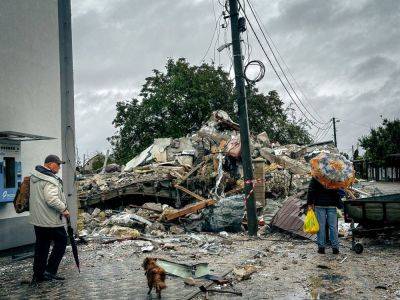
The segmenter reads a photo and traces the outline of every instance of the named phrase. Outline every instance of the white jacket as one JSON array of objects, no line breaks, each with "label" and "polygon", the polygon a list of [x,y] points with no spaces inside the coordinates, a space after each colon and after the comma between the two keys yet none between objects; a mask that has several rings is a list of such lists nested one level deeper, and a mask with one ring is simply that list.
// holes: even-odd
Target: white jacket
[{"label": "white jacket", "polygon": [[39,172],[35,170],[31,175],[30,186],[30,193],[29,206],[30,216],[29,220],[32,225],[43,227],[58,227],[64,225],[64,219],[61,214],[68,207],[61,183],[57,178]]}]

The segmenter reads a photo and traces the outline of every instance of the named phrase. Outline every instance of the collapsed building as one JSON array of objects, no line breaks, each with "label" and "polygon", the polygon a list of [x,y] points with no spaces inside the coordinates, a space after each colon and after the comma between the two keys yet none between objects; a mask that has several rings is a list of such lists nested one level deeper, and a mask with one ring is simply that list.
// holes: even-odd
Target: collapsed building
[{"label": "collapsed building", "polygon": [[[243,190],[244,186],[241,158],[239,126],[223,111],[215,111],[210,118],[197,132],[181,138],[160,138],[122,167],[120,171],[92,175],[88,175],[78,181],[78,195],[81,209],[86,210],[78,225],[81,231],[85,228],[85,235],[114,234],[125,230],[114,226],[126,226],[131,228],[152,231],[171,227],[177,232],[186,230],[229,231],[240,231],[242,226],[246,226]],[[266,132],[250,135],[255,180],[254,193],[260,225],[277,225],[289,231],[302,223],[300,210],[310,178],[310,160],[322,151],[338,153],[332,141],[303,146],[294,144],[284,145],[271,141]],[[286,217],[284,222],[278,218],[274,218],[281,207],[290,197],[298,199],[293,209],[293,221]],[[101,211],[97,209],[93,212],[93,207],[106,207],[122,198],[125,204],[130,204],[123,210],[115,211],[109,210]],[[301,230],[293,230],[301,235]],[[134,235],[139,233],[127,230]],[[110,168],[111,172],[119,168]]]}]

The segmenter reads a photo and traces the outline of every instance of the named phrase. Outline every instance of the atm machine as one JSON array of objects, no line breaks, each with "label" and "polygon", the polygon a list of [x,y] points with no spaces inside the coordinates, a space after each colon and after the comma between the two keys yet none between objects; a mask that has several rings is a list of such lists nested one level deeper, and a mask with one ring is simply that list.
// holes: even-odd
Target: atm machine
[{"label": "atm machine", "polygon": [[50,140],[54,138],[11,131],[0,131],[0,204],[3,203],[12,202],[15,196],[17,190],[22,180],[21,151],[21,142],[27,141]]},{"label": "atm machine", "polygon": [[48,140],[52,138],[25,133],[10,131],[0,131],[0,250],[8,249],[24,245],[31,244],[34,240],[33,226],[27,222],[28,213],[17,214],[12,203],[17,190],[23,179],[22,176],[24,167],[21,154],[21,145],[25,141],[29,141]]},{"label": "atm machine", "polygon": [[8,202],[12,202],[18,187],[20,184],[22,179],[21,158],[21,141],[5,140],[0,140],[0,203]]}]

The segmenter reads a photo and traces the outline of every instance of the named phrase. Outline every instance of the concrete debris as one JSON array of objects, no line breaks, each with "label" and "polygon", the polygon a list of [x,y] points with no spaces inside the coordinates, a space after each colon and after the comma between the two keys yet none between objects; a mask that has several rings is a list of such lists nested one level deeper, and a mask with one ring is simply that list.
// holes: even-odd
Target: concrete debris
[{"label": "concrete debris", "polygon": [[[223,111],[214,111],[208,121],[197,131],[182,138],[155,138],[154,143],[128,162],[121,173],[118,165],[110,165],[104,174],[85,175],[78,183],[78,194],[81,208],[86,211],[81,212],[78,222],[78,229],[81,235],[88,239],[96,237],[105,238],[121,236],[119,227],[131,229],[138,232],[128,231],[127,235],[147,234],[157,237],[172,235],[182,235],[189,231],[199,231],[220,232],[227,240],[230,232],[241,232],[246,225],[245,214],[243,169],[240,157],[240,139],[239,126]],[[250,137],[253,156],[253,164],[257,166],[257,181],[254,186],[254,192],[257,196],[257,210],[260,221],[259,225],[267,231],[275,227],[294,233],[298,233],[302,220],[307,188],[310,180],[310,159],[322,152],[339,153],[333,142],[325,142],[309,145],[281,144],[271,141],[266,131]],[[378,190],[359,182],[352,191],[356,197],[363,197],[379,194]],[[346,223],[340,226],[339,231],[343,236],[349,236],[349,229]],[[99,210],[100,205],[111,208],[119,205],[119,211]],[[289,217],[285,212],[288,208],[290,212]],[[206,246],[205,252],[213,247]]]},{"label": "concrete debris", "polygon": [[135,168],[139,166],[148,160],[151,161],[151,157],[152,157],[151,151],[153,147],[153,145],[151,145],[140,154],[127,163],[124,169],[125,172],[127,172],[131,171]]},{"label": "concrete debris", "polygon": [[270,139],[269,138],[266,132],[263,132],[257,135],[257,140],[262,146],[263,147],[270,147],[271,145]]},{"label": "concrete debris", "polygon": [[229,231],[230,232],[238,232],[242,230],[242,222],[244,211],[244,195],[235,195],[227,198],[223,198],[216,203],[215,205],[210,207],[203,211],[204,221],[203,230],[213,232]]},{"label": "concrete debris", "polygon": [[130,215],[131,219],[135,220],[150,226],[152,225],[152,222],[151,222],[144,218],[140,216],[135,214],[132,214]]},{"label": "concrete debris", "polygon": [[141,251],[144,253],[152,252],[153,251],[155,247],[152,245],[147,245],[149,246],[145,246],[141,248]]},{"label": "concrete debris", "polygon": [[241,267],[234,268],[233,273],[236,279],[236,280],[241,281],[247,280],[251,278],[251,275],[257,271],[257,268],[253,265],[243,265],[245,266]]},{"label": "concrete debris", "polygon": [[105,172],[108,173],[120,172],[121,171],[121,167],[117,164],[113,163],[114,164],[108,164],[105,168]]},{"label": "concrete debris", "polygon": [[191,277],[189,277],[185,279],[184,282],[186,285],[192,286],[196,286],[198,284],[196,280]]},{"label": "concrete debris", "polygon": [[183,228],[182,228],[178,226],[174,225],[170,227],[169,231],[171,234],[180,235],[178,234],[183,234],[185,232]]},{"label": "concrete debris", "polygon": [[127,227],[117,226],[119,225],[116,225],[112,226],[109,232],[110,234],[119,238],[136,238],[140,236],[140,234],[138,230]]},{"label": "concrete debris", "polygon": [[97,217],[101,211],[99,208],[95,208],[92,213],[91,216],[93,217]]}]

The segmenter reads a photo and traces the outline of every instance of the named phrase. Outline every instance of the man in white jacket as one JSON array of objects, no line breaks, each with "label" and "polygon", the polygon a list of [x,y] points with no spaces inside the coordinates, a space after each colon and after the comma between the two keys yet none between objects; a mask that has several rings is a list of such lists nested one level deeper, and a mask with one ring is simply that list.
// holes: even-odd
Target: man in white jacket
[{"label": "man in white jacket", "polygon": [[[62,258],[65,252],[67,241],[67,235],[64,226],[64,217],[69,217],[69,213],[65,196],[63,192],[62,180],[55,175],[60,169],[61,164],[65,164],[57,155],[49,155],[46,158],[43,166],[36,166],[35,171],[31,174],[30,185],[30,197],[29,202],[30,222],[34,227],[36,238],[33,271],[34,272],[32,282],[37,283],[50,280],[64,280],[64,278],[56,275]],[[51,241],[55,242],[49,258],[48,257]]]}]

